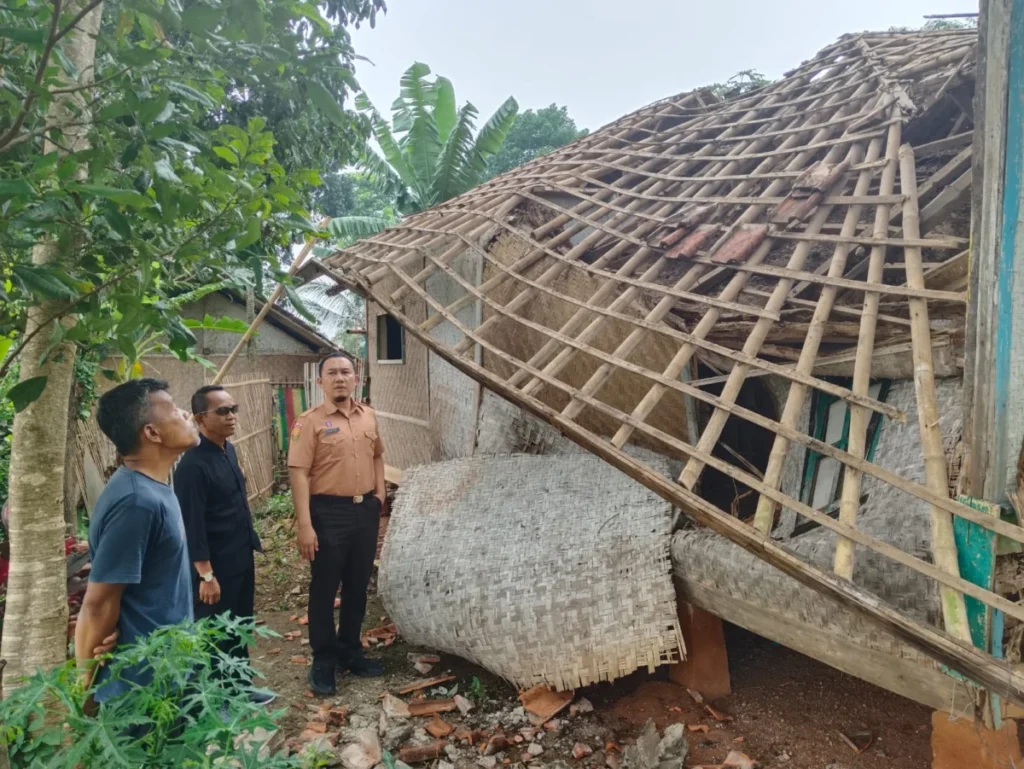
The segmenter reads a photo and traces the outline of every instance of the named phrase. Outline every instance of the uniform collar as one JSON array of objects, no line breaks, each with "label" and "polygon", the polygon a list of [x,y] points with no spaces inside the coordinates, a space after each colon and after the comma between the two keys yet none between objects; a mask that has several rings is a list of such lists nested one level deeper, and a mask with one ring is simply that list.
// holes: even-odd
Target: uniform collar
[{"label": "uniform collar", "polygon": [[[331,401],[325,400],[321,406],[324,414],[329,415],[335,413],[342,413],[339,407]],[[352,401],[352,413],[362,414],[364,409],[362,404],[358,402]]]}]

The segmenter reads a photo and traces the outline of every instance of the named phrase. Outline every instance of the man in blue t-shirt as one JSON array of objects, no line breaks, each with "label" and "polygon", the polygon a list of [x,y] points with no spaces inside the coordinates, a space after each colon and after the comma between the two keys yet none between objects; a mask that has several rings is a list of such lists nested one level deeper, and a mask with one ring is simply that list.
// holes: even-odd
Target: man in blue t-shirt
[{"label": "man in blue t-shirt", "polygon": [[[158,628],[192,619],[192,592],[185,532],[178,501],[168,482],[177,457],[199,442],[198,430],[186,412],[176,407],[164,381],[139,378],[120,385],[100,398],[96,420],[124,461],[109,480],[91,515],[89,538],[92,566],[87,589],[79,615],[75,639],[77,662],[87,685],[96,673],[93,650],[116,629],[122,644],[130,644]],[[128,690],[124,681],[113,681],[97,690],[96,701],[103,702]],[[143,683],[145,673],[135,670],[124,676]],[[108,668],[100,668],[97,684],[109,677]]]}]

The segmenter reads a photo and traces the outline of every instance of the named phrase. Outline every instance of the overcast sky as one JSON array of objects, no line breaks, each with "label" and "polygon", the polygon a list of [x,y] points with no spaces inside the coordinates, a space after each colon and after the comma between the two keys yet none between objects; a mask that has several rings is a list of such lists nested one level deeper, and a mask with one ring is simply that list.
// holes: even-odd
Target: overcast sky
[{"label": "overcast sky", "polygon": [[470,101],[481,111],[481,123],[509,95],[516,97],[522,110],[555,104],[567,106],[577,125],[593,130],[648,103],[710,83],[724,81],[742,69],[756,69],[771,78],[779,77],[845,33],[924,24],[923,15],[977,11],[977,0],[696,0],[388,0],[389,13],[379,18],[375,30],[365,26],[352,32],[356,51],[374,63],[360,62],[356,76],[379,110],[386,113],[398,94],[400,74],[416,60],[453,81],[459,103]]}]

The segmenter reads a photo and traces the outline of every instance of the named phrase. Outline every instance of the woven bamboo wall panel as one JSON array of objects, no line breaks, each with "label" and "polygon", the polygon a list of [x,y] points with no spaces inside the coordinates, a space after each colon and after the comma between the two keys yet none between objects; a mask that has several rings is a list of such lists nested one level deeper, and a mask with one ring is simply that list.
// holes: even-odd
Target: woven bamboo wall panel
[{"label": "woven bamboo wall panel", "polygon": [[386,609],[408,642],[463,656],[523,688],[544,682],[558,689],[572,689],[677,660],[682,647],[669,559],[671,506],[626,476],[611,472],[595,457],[580,453],[574,456],[523,456],[460,459],[407,471],[399,490],[381,557],[379,589]]},{"label": "woven bamboo wall panel", "polygon": [[[1024,529],[949,498],[933,349],[963,335],[966,295],[961,284],[969,237],[971,104],[977,43],[974,30],[846,35],[771,85],[723,100],[707,88],[666,99],[327,258],[340,279],[392,314],[430,351],[672,502],[691,518],[851,611],[859,612],[971,679],[1024,703],[1024,676],[971,645],[965,595],[1024,622],[1024,607],[960,577],[953,517],[1020,542]],[[877,482],[926,506],[933,534],[929,553],[912,552],[881,538],[861,522],[863,493],[878,494]],[[901,612],[902,606],[851,582],[861,560],[873,571],[880,560],[911,571],[941,595],[941,624]],[[920,432],[922,475],[869,461],[868,428],[876,414]],[[828,458],[839,497],[812,508],[786,488],[786,459],[797,445]],[[788,549],[776,540],[777,513],[784,508],[834,534],[836,546],[821,560]],[[914,371],[914,409],[888,403],[870,389],[877,357],[902,346],[900,365],[883,369]],[[724,438],[735,419],[768,431],[770,446],[762,467],[725,459]],[[807,432],[806,403],[824,395],[849,409],[848,438],[835,444]],[[709,467],[756,500],[756,515],[741,520],[700,496]],[[764,414],[740,402],[746,380],[772,374],[790,384],[780,414]],[[678,475],[626,451],[637,443],[684,463]],[[442,273],[466,292],[448,303],[431,295],[426,283]],[[694,439],[684,420],[686,397],[710,408]],[[484,260],[480,282],[465,279],[453,266],[465,252]],[[843,382],[825,378],[817,367],[844,358],[853,376]],[[718,373],[702,382],[680,377],[696,360]],[[483,321],[471,329],[459,316],[472,303],[481,303]],[[436,340],[431,332],[446,322],[463,336]],[[417,301],[428,307],[425,319],[403,309]]]}]

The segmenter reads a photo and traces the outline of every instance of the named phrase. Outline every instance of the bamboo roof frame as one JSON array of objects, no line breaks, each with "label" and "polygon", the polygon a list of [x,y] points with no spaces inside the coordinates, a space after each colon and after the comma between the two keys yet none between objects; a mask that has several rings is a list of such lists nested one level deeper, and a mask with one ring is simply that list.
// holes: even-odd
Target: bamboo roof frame
[{"label": "bamboo roof frame", "polygon": [[[954,515],[1022,543],[1024,529],[950,499],[936,413],[932,350],[938,334],[929,321],[930,308],[961,318],[966,295],[925,279],[965,249],[965,238],[920,230],[922,203],[954,183],[969,156],[961,117],[943,134],[919,141],[928,160],[920,164],[903,132],[945,96],[950,82],[973,69],[977,36],[963,31],[847,35],[776,83],[725,102],[702,90],[664,100],[325,259],[325,273],[380,305],[427,348],[495,393],[534,414],[711,528],[803,583],[872,619],[916,647],[995,693],[1024,703],[1024,676],[969,642],[964,595],[1024,621],[1024,607],[960,578],[952,535]],[[876,343],[889,344],[880,323],[910,336],[926,482],[919,483],[866,460],[866,430],[872,412],[905,421],[905,413],[870,396],[868,387]],[[933,551],[931,563],[866,534],[856,527],[862,477],[867,474],[931,507]],[[916,622],[851,581],[857,548],[867,548],[930,579],[942,591],[943,629]],[[844,480],[838,520],[780,491],[783,462],[794,444],[840,461]],[[838,534],[833,571],[811,565],[771,538],[771,529],[780,505]],[[712,455],[730,416],[774,432],[774,445],[764,477]],[[828,393],[849,403],[852,431],[846,451],[829,446],[798,428],[799,415],[813,391]],[[757,514],[749,525],[710,504],[694,491],[706,466],[720,471],[759,494]],[[692,446],[654,419],[655,407],[672,391],[712,406],[711,418]],[[747,409],[736,402],[747,377],[773,373],[790,383],[785,408],[777,420]],[[855,364],[852,386],[844,387],[814,374],[815,363],[836,354],[835,341],[825,336],[835,314],[858,329],[846,339]],[[680,478],[667,478],[624,452],[626,443],[640,436],[685,459]],[[609,379],[622,372],[641,379],[648,389],[628,413],[601,397]],[[718,396],[681,377],[701,354],[729,362]],[[811,314],[798,349],[768,342],[770,331],[791,312]],[[639,344],[654,338],[671,341],[676,352],[667,366],[653,369],[635,356]],[[543,339],[523,357],[511,353],[507,338],[518,329]],[[461,297],[441,302],[426,287],[433,275],[458,285]],[[564,307],[568,319],[555,324],[531,315],[539,299]],[[487,273],[478,283],[467,279],[454,266],[463,254],[479,259]],[[613,435],[596,434],[580,422],[587,412],[603,415],[618,426]],[[629,330],[611,351],[594,342],[611,323]],[[526,249],[506,263],[490,247],[501,236]],[[569,385],[567,373],[584,360],[597,367],[582,386]],[[443,344],[430,332],[444,322],[461,332],[461,342]],[[746,331],[734,343],[714,334],[722,318]],[[573,275],[596,287],[584,298],[565,288]],[[471,305],[479,308],[477,324],[468,324],[456,314]],[[427,308],[426,320],[416,321],[409,305]]]}]

